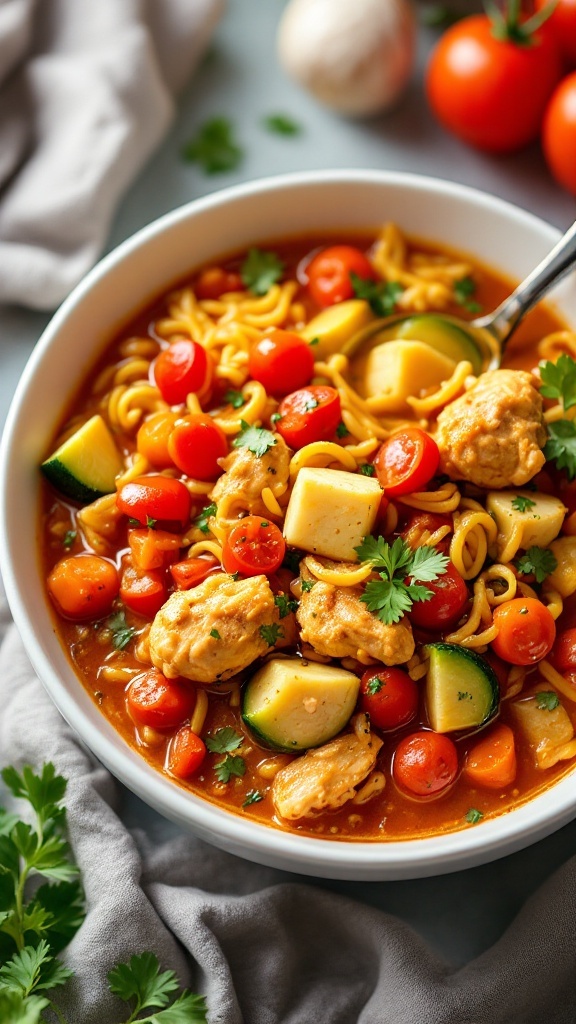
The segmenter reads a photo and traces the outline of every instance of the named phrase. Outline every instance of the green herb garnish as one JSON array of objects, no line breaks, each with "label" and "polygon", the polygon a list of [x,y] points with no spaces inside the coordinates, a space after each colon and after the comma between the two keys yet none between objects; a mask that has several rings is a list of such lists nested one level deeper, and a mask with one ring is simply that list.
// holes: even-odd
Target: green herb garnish
[{"label": "green herb garnish", "polygon": [[263,640],[267,643],[269,647],[273,647],[276,643],[278,639],[284,636],[283,630],[278,624],[273,623],[271,624],[264,624],[260,626],[259,633]]},{"label": "green herb garnish", "polygon": [[234,448],[246,447],[258,457],[263,456],[272,447],[277,444],[277,440],[274,436],[272,432],[264,428],[255,427],[241,419],[241,433],[236,437],[232,443]]},{"label": "green herb garnish", "polygon": [[117,650],[123,650],[129,643],[136,632],[135,628],[127,624],[124,610],[120,610],[107,618],[104,625],[112,632],[112,645]]},{"label": "green herb garnish", "polygon": [[292,572],[296,577],[299,573],[300,567],[300,562],[303,554],[297,549],[287,549],[283,559],[282,566]]},{"label": "green herb garnish", "polygon": [[65,534],[62,541],[63,546],[66,550],[70,550],[73,546],[77,536],[77,530],[68,530]]},{"label": "green herb garnish", "polygon": [[[180,987],[175,974],[172,970],[161,972],[156,956],[150,952],[145,952],[139,955],[132,956],[128,963],[118,965],[108,973],[109,990],[129,1005],[131,1012],[128,1022],[139,1021],[143,1024],[203,1024],[206,1020],[206,1005],[204,997],[185,991],[171,1003],[169,998]],[[151,1010],[155,1012],[144,1017],[139,1016],[142,1012]]]},{"label": "green herb garnish", "polygon": [[263,125],[268,131],[285,136],[294,136],[300,134],[302,130],[301,126],[296,121],[284,114],[278,113],[268,115],[262,120]]},{"label": "green herb garnish", "polygon": [[471,277],[467,276],[454,283],[454,296],[456,303],[468,311],[474,313],[481,311],[481,305],[475,301],[471,301],[471,297],[476,293],[476,283]]},{"label": "green herb garnish", "polygon": [[182,149],[182,155],[185,160],[199,163],[206,174],[216,174],[234,170],[240,163],[243,157],[243,151],[234,138],[232,123],[226,117],[216,117],[201,125],[196,136],[184,145]]},{"label": "green herb garnish", "polygon": [[[391,546],[381,537],[375,538],[368,535],[355,550],[361,561],[371,563],[375,571],[379,572],[380,580],[368,582],[360,599],[380,620],[389,625],[398,622],[414,603],[428,600],[434,594],[430,589],[420,584],[434,581],[445,572],[450,558],[434,549],[424,546],[414,551],[398,536]],[[411,577],[412,583],[404,582]]]},{"label": "green herb garnish", "polygon": [[315,585],[316,581],[312,580],[300,580],[302,593],[310,592]]},{"label": "green herb garnish", "polygon": [[203,509],[201,513],[196,518],[194,521],[194,525],[199,528],[202,532],[207,534],[209,531],[209,519],[217,514],[217,507],[215,503],[211,503]]},{"label": "green herb garnish", "polygon": [[562,404],[565,411],[576,404],[576,361],[567,354],[563,352],[556,362],[548,361],[541,361],[539,365],[541,380],[540,392],[545,397],[558,399]]},{"label": "green herb garnish", "polygon": [[549,438],[543,449],[545,458],[555,462],[558,469],[565,469],[569,479],[573,479],[576,474],[576,425],[572,420],[561,419],[547,424]]},{"label": "green herb garnish", "polygon": [[274,602],[279,611],[280,619],[284,618],[289,614],[296,611],[298,607],[298,601],[290,598],[285,594],[277,594],[274,598]]},{"label": "green herb garnish", "polygon": [[528,510],[536,505],[536,502],[529,498],[521,495],[518,495],[512,499],[511,505],[517,512],[524,513]]},{"label": "green herb garnish", "polygon": [[557,567],[557,560],[552,551],[546,548],[541,548],[537,546],[532,546],[525,553],[516,563],[518,569],[520,573],[526,575],[533,574],[537,583],[542,583],[546,577],[552,573]]},{"label": "green herb garnish", "polygon": [[367,684],[367,691],[370,695],[374,695],[380,692],[381,689],[386,685],[384,680],[383,680],[377,675],[370,678]]},{"label": "green herb garnish", "polygon": [[359,473],[368,477],[373,477],[375,474],[375,469],[373,465],[369,463],[367,463],[359,466]]},{"label": "green herb garnish", "polygon": [[209,634],[211,638],[215,639],[216,640],[221,640],[221,636],[219,632],[216,628],[212,628],[214,629],[211,629]]},{"label": "green herb garnish", "polygon": [[465,816],[465,820],[471,824],[475,824],[481,821],[483,817],[483,813],[475,808],[470,808],[467,812]]},{"label": "green herb garnish", "polygon": [[349,431],[344,422],[341,422],[336,429],[336,436],[341,439],[349,435]]},{"label": "green herb garnish", "polygon": [[368,302],[373,312],[378,316],[383,317],[388,316],[395,312],[397,302],[404,289],[398,282],[390,281],[375,281],[364,279],[352,272],[350,278],[354,292],[357,298],[363,299]]},{"label": "green herb garnish", "polygon": [[232,756],[227,753],[223,760],[217,763],[214,767],[215,773],[219,781],[227,784],[232,776],[242,777],[245,773],[246,769],[246,765],[244,759],[240,756]]},{"label": "green herb garnish", "polygon": [[264,799],[263,794],[256,790],[249,790],[242,804],[243,808],[259,802],[260,802]]},{"label": "green herb garnish", "polygon": [[552,711],[558,707],[560,703],[557,693],[553,691],[540,691],[535,695],[537,707],[540,710]]},{"label": "green herb garnish", "polygon": [[243,282],[248,289],[257,295],[264,296],[281,277],[284,269],[284,264],[275,253],[262,250],[252,247],[241,267],[241,274]]},{"label": "green herb garnish", "polygon": [[241,391],[231,389],[226,392],[224,397],[226,402],[231,405],[235,409],[239,409],[247,402]]},{"label": "green herb garnish", "polygon": [[156,525],[158,520],[153,518],[147,515],[146,520],[146,526],[150,529],[154,529]]},{"label": "green herb garnish", "polygon": [[210,752],[221,753],[228,753],[237,749],[243,742],[243,737],[231,727],[227,726],[219,729],[212,735],[208,735],[205,740],[206,746]]}]

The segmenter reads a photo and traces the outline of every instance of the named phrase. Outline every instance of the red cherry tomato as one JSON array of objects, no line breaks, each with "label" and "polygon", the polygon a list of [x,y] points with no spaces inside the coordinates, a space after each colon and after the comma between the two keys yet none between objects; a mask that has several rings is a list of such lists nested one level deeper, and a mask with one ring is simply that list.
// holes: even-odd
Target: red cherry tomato
[{"label": "red cherry tomato", "polygon": [[276,429],[292,449],[299,449],[312,442],[329,440],[334,434],[341,420],[341,409],[339,393],[335,388],[325,385],[310,385],[286,396],[279,405],[278,412],[281,418],[276,422]]},{"label": "red cherry tomato", "polygon": [[394,754],[393,767],[393,777],[400,787],[417,796],[429,796],[440,792],[452,784],[458,772],[458,757],[455,744],[445,735],[428,731],[420,731],[403,738],[399,743]]},{"label": "red cherry tomato", "polygon": [[446,566],[446,571],[434,581],[425,584],[428,589],[432,591],[433,596],[426,601],[413,603],[409,613],[409,618],[413,625],[428,630],[444,630],[457,622],[463,613],[468,603],[469,595],[466,584],[451,561]]},{"label": "red cherry tomato", "polygon": [[378,479],[388,497],[397,497],[421,490],[434,476],[438,468],[440,456],[437,444],[427,433],[417,426],[409,426],[398,431],[385,440],[379,449],[374,460],[374,465]]},{"label": "red cherry tomato", "polygon": [[544,658],[553,647],[556,634],[555,622],[550,612],[539,600],[532,598],[516,598],[496,607],[493,616],[494,625],[498,627],[498,633],[491,645],[495,653],[504,660],[515,665],[530,665]]},{"label": "red cherry tomato", "polygon": [[126,564],[122,573],[120,589],[120,597],[125,606],[135,613],[147,619],[153,619],[168,597],[168,590],[165,573],[154,569],[145,572],[136,570],[132,565]]},{"label": "red cherry tomato", "polygon": [[308,384],[314,372],[314,358],[310,345],[297,335],[283,330],[274,330],[251,347],[249,358],[249,371],[252,378],[262,384],[270,394],[278,396],[286,395]]},{"label": "red cherry tomato", "polygon": [[231,528],[224,542],[222,559],[224,568],[230,575],[238,572],[247,576],[274,573],[282,563],[286,548],[285,542],[281,532],[275,524],[261,517],[252,515],[242,519]]},{"label": "red cherry tomato", "polygon": [[167,760],[168,771],[177,778],[186,779],[194,775],[201,765],[206,755],[206,746],[200,737],[193,733],[189,726],[183,726],[173,738],[170,744]]},{"label": "red cherry tomato", "polygon": [[431,535],[443,527],[448,527],[450,531],[436,546],[441,550],[448,546],[453,525],[451,516],[437,513],[417,512],[410,511],[409,517],[401,531],[402,538],[414,549],[422,543],[423,534]]},{"label": "red cherry tomato", "polygon": [[211,367],[205,349],[195,341],[187,339],[180,339],[172,343],[158,355],[152,366],[154,380],[164,399],[170,405],[179,405],[185,402],[188,394],[201,392],[207,384],[211,373]]},{"label": "red cherry tomato", "polygon": [[557,636],[550,657],[550,659],[554,667],[561,673],[571,673],[576,672],[576,628],[572,627],[561,632]]},{"label": "red cherry tomato", "polygon": [[222,471],[217,461],[228,454],[228,443],[225,434],[209,414],[191,414],[178,421],[168,440],[168,451],[175,465],[184,473],[190,477],[203,481],[215,480]]},{"label": "red cherry tomato", "polygon": [[182,482],[173,478],[159,475],[152,475],[139,477],[123,485],[117,495],[116,503],[121,512],[139,522],[142,526],[149,525],[150,520],[183,525],[189,521],[192,502],[189,492]]},{"label": "red cherry tomato", "polygon": [[320,252],[311,260],[306,269],[308,280],[308,288],[312,297],[317,304],[324,307],[352,298],[355,293],[350,274],[355,274],[364,280],[376,280],[376,274],[366,255],[354,246],[338,245],[327,248]]},{"label": "red cherry tomato", "polygon": [[366,670],[361,679],[361,709],[370,715],[371,724],[382,730],[393,730],[409,722],[418,713],[419,693],[417,685],[406,672],[397,668],[380,668],[376,667]]},{"label": "red cherry tomato", "polygon": [[[554,35],[561,53],[570,68],[576,65],[576,0],[557,0],[556,5],[546,23]],[[549,0],[536,0],[534,8],[538,11],[550,6]]]},{"label": "red cherry tomato", "polygon": [[190,589],[198,585],[220,565],[219,561],[212,555],[202,555],[204,556],[191,557],[170,566],[170,572],[176,584],[177,589],[182,590]]},{"label": "red cherry tomato", "polygon": [[137,724],[158,729],[167,729],[176,727],[192,714],[196,700],[194,688],[178,680],[168,679],[154,667],[134,677],[130,684],[127,694],[127,704],[130,715]]},{"label": "red cherry tomato", "polygon": [[557,181],[572,194],[576,195],[576,71],[564,78],[553,93],[545,113],[542,130],[542,143],[545,157],[550,170]]},{"label": "red cherry tomato", "polygon": [[561,57],[553,34],[546,25],[532,34],[529,44],[497,39],[489,16],[479,14],[462,19],[443,34],[433,51],[427,68],[426,81],[427,97],[433,112],[444,127],[466,142],[480,149],[497,153],[512,152],[537,138],[546,104],[561,74]]},{"label": "red cherry tomato", "polygon": [[168,442],[169,436],[178,418],[178,414],[171,411],[166,412],[162,411],[153,414],[144,421],[138,431],[136,439],[137,449],[155,467],[159,469],[174,468],[174,463],[168,452]]},{"label": "red cherry tomato", "polygon": [[240,273],[225,271],[222,267],[216,266],[207,268],[201,272],[194,289],[198,299],[205,300],[217,300],[224,294],[245,290]]},{"label": "red cherry tomato", "polygon": [[49,575],[47,582],[49,593],[63,616],[76,621],[101,618],[110,612],[119,589],[119,577],[115,566],[107,560],[94,554],[79,554],[60,560]]}]

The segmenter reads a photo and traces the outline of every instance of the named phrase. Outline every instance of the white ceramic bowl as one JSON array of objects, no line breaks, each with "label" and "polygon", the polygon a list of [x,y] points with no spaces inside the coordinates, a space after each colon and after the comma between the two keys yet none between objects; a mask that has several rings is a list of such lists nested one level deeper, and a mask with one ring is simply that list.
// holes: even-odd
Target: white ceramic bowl
[{"label": "white ceramic bowl", "polygon": [[[239,185],[177,209],[137,233],[100,262],[62,305],[41,338],[25,370],[12,405],[3,438],[0,478],[2,513],[0,560],[11,609],[34,667],[58,708],[79,736],[112,773],[151,806],[212,844],[254,861],[312,875],[357,880],[423,877],[476,865],[513,852],[551,833],[576,815],[576,790],[573,773],[518,809],[469,829],[437,837],[398,842],[366,843],[312,839],[261,825],[219,808],[187,792],[157,772],[127,746],[102,715],[76,678],[52,628],[36,549],[39,477],[38,465],[68,401],[117,326],[194,267],[236,249],[318,229],[373,229],[392,219],[408,234],[458,247],[514,277],[521,278],[544,256],[558,237],[558,231],[532,215],[488,195],[461,186],[424,177],[386,172],[337,171],[298,174]],[[576,288],[571,278],[555,291],[556,306],[576,324]]]}]

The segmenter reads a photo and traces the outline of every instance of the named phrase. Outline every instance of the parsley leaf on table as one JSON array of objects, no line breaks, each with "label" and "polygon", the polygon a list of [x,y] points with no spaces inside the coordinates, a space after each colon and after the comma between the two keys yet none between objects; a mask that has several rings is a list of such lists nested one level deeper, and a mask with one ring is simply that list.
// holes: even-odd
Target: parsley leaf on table
[{"label": "parsley leaf on table", "polygon": [[[381,537],[376,538],[368,536],[355,549],[360,561],[371,563],[375,571],[379,572],[380,579],[368,581],[360,599],[380,620],[389,625],[398,622],[415,602],[425,601],[432,597],[433,592],[420,584],[433,581],[445,572],[450,559],[433,548],[423,546],[414,551],[398,536],[391,546]],[[406,579],[412,580],[407,584]]]},{"label": "parsley leaf on table", "polygon": [[476,293],[476,283],[469,275],[455,282],[454,287],[454,296],[457,303],[469,312],[476,313],[480,311],[482,306],[477,302],[470,299]]},{"label": "parsley leaf on table", "polygon": [[136,630],[127,624],[124,610],[121,610],[106,618],[106,626],[112,633],[112,644],[116,650],[121,650],[125,648],[135,634]]},{"label": "parsley leaf on table", "polygon": [[542,361],[539,365],[541,380],[540,392],[544,397],[555,398],[562,402],[565,411],[576,404],[576,361],[567,354],[563,352],[556,362],[548,361]]},{"label": "parsley leaf on table", "polygon": [[206,736],[206,746],[209,751],[219,753],[227,753],[235,750],[243,743],[243,737],[231,727],[227,726],[219,729],[212,735]]},{"label": "parsley leaf on table", "polygon": [[262,250],[255,248],[251,248],[241,267],[241,277],[246,287],[255,294],[261,296],[267,294],[273,284],[279,280],[284,270],[284,264],[275,253]]},{"label": "parsley leaf on table", "polygon": [[287,115],[280,113],[267,115],[262,121],[263,125],[268,131],[285,136],[294,136],[300,134],[302,130],[300,124]]},{"label": "parsley leaf on table", "polygon": [[234,170],[240,163],[243,157],[243,150],[235,141],[231,122],[226,117],[216,117],[201,125],[196,136],[185,144],[182,150],[182,155],[185,160],[199,163],[206,174],[214,174]]},{"label": "parsley leaf on table", "polygon": [[555,691],[541,691],[536,694],[536,702],[538,710],[544,710],[551,711],[557,708],[560,703],[559,697]]},{"label": "parsley leaf on table", "polygon": [[552,551],[546,548],[541,548],[537,546],[532,546],[525,553],[516,563],[519,572],[524,575],[533,574],[537,583],[542,583],[546,577],[552,573],[557,567],[557,560]]},{"label": "parsley leaf on table", "polygon": [[350,280],[356,297],[367,301],[373,311],[377,316],[384,317],[391,315],[395,311],[397,301],[404,289],[398,282],[390,281],[375,281],[364,279],[351,271]]},{"label": "parsley leaf on table", "polygon": [[241,422],[242,431],[232,442],[234,448],[242,447],[246,447],[258,457],[263,456],[272,447],[277,444],[277,440],[271,431],[253,426],[242,419]]},{"label": "parsley leaf on table", "polygon": [[246,769],[246,765],[244,759],[240,756],[233,756],[227,753],[222,761],[218,762],[215,766],[215,772],[217,777],[220,782],[225,783],[229,782],[232,776],[242,777],[245,773]]},{"label": "parsley leaf on table", "polygon": [[194,521],[194,525],[198,527],[203,533],[209,533],[209,519],[217,514],[217,507],[215,503],[211,503],[203,509],[201,513],[196,518]]},{"label": "parsley leaf on table", "polygon": [[511,504],[512,508],[521,513],[524,513],[536,505],[535,501],[525,496],[518,495],[512,499]]},{"label": "parsley leaf on table", "polygon": [[[175,974],[172,970],[161,972],[157,958],[153,953],[145,952],[139,955],[132,956],[128,963],[118,965],[109,972],[108,977],[110,991],[132,1007],[130,1021],[138,1020],[142,1024],[206,1024],[206,1005],[204,997],[195,995],[185,990],[174,1002],[170,1003],[170,996],[180,987]],[[138,1016],[146,1009],[159,1010],[148,1017]]]}]

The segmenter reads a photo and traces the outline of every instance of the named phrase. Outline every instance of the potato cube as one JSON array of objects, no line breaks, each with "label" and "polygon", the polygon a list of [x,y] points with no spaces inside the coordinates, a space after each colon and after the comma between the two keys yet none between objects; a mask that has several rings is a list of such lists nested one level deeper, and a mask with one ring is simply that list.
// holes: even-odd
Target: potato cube
[{"label": "potato cube", "polygon": [[330,306],[323,310],[308,323],[299,333],[304,339],[310,343],[317,339],[313,347],[314,356],[316,360],[327,359],[330,355],[342,351],[346,343],[365,326],[375,318],[368,303],[361,299],[350,299]]},{"label": "potato cube", "polygon": [[378,405],[373,401],[371,405],[372,411],[398,413],[408,411],[409,407],[405,400],[409,396],[419,397],[430,388],[436,389],[443,381],[451,378],[457,363],[423,342],[406,340],[397,340],[380,344],[371,349],[366,359],[362,391],[368,398],[379,399]]},{"label": "potato cube", "polygon": [[547,585],[558,591],[563,598],[569,597],[576,589],[576,536],[565,536],[557,539],[550,544],[550,550],[554,555],[557,561],[557,568],[547,577]]},{"label": "potato cube", "polygon": [[326,468],[303,467],[299,472],[295,482],[285,518],[284,535],[287,543],[311,553],[342,561],[358,561],[354,549],[374,528],[382,494],[379,483],[375,479],[358,474]]},{"label": "potato cube", "polygon": [[[487,510],[495,519],[498,529],[497,547],[498,551],[497,557],[500,559],[513,539],[513,549],[507,554],[507,560],[513,557],[519,549],[527,550],[530,546],[546,547],[556,538],[561,528],[567,509],[559,499],[550,495],[526,491],[496,491],[488,493],[486,503]],[[532,503],[523,511],[518,511],[511,503],[518,498],[523,498]]]}]

